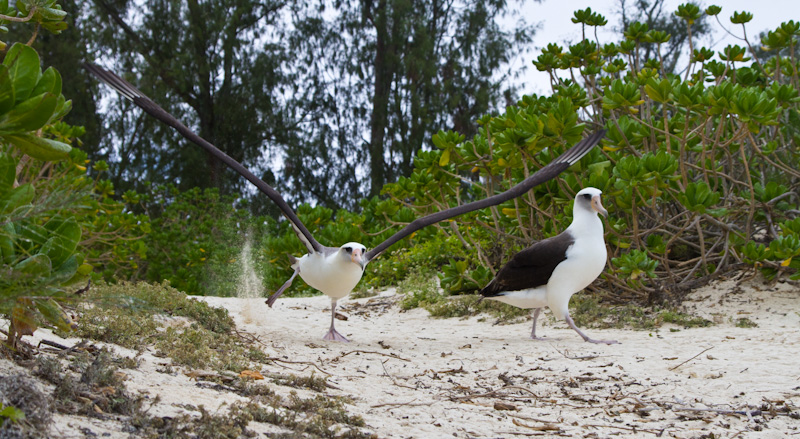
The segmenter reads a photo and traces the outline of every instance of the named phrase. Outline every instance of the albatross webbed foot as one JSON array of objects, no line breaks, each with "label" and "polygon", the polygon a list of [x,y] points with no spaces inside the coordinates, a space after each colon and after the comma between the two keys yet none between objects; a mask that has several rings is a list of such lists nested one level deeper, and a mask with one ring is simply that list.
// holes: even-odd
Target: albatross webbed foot
[{"label": "albatross webbed foot", "polygon": [[592,339],[587,337],[585,340],[587,342],[597,344],[605,344],[609,345],[614,344],[620,344],[618,341],[614,340],[598,340]]},{"label": "albatross webbed foot", "polygon": [[322,338],[327,341],[349,342],[349,340],[335,330],[335,319],[337,303],[337,299],[331,298],[331,322],[329,332]]},{"label": "albatross webbed foot", "polygon": [[577,332],[586,342],[597,344],[605,344],[609,345],[614,344],[619,344],[619,342],[615,340],[596,340],[591,338],[582,332],[575,324],[572,318],[568,314],[565,316],[565,320],[571,328]]},{"label": "albatross webbed foot", "polygon": [[335,328],[331,327],[329,331],[323,338],[324,340],[329,341],[345,342],[349,342],[349,340],[335,330]]}]

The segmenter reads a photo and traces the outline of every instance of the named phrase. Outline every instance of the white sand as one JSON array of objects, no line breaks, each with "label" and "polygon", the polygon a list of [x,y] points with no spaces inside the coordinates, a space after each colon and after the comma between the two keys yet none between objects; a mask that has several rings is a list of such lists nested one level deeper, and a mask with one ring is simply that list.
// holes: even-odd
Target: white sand
[{"label": "white sand", "polygon": [[[283,299],[271,310],[262,303],[245,303],[237,299],[206,298],[209,303],[229,309],[240,327],[268,342],[270,355],[314,363],[330,375],[329,381],[341,390],[330,393],[356,397],[354,408],[381,437],[508,437],[537,433],[549,422],[569,436],[649,435],[642,430],[670,437],[696,437],[710,433],[726,438],[742,431],[742,437],[799,434],[800,421],[784,416],[736,416],[707,411],[694,412],[677,409],[757,410],[765,406],[800,406],[800,289],[784,283],[771,287],[756,284],[743,289],[728,281],[695,292],[685,306],[697,314],[719,322],[715,327],[686,329],[665,326],[654,332],[623,330],[586,330],[594,338],[617,339],[621,345],[593,345],[585,342],[564,323],[545,318],[539,333],[547,338],[543,341],[529,340],[530,322],[502,326],[478,319],[431,319],[423,309],[400,313],[390,296],[344,302],[349,321],[337,321],[337,327],[352,343],[328,343],[321,340],[329,324],[328,298]],[[746,317],[758,324],[758,328],[738,328],[725,316]],[[256,311],[264,319],[247,323],[239,316]],[[517,410],[495,410],[497,401],[512,404]]]},{"label": "white sand", "polygon": [[[392,290],[378,297],[340,302],[348,321],[337,320],[337,329],[353,342],[334,343],[321,340],[329,324],[329,300],[325,297],[280,300],[272,310],[260,299],[202,298],[211,304],[229,309],[240,330],[257,336],[267,354],[287,361],[264,368],[261,372],[323,376],[334,387],[327,394],[353,397],[349,412],[363,416],[368,428],[382,438],[473,437],[487,438],[556,435],[571,437],[743,437],[747,438],[800,437],[800,420],[768,410],[788,407],[796,416],[800,409],[800,288],[787,283],[768,286],[754,282],[743,288],[730,281],[697,290],[685,304],[687,309],[719,323],[714,327],[686,329],[665,325],[653,332],[625,330],[585,330],[591,337],[620,340],[621,344],[608,346],[587,344],[563,322],[554,322],[547,312],[537,333],[547,338],[543,341],[529,340],[530,322],[494,326],[491,318],[431,319],[424,310],[400,311]],[[202,404],[213,412],[243,397],[202,386],[181,373],[167,374],[154,371],[169,361],[147,354],[138,370],[129,371],[128,389],[162,397],[149,414],[170,417],[182,411],[181,403]],[[757,328],[737,328],[729,317],[746,317],[758,324]],[[66,437],[83,437],[64,421],[58,430]],[[251,423],[250,428],[258,432],[281,431],[276,427]],[[730,410],[748,411],[765,409],[764,413],[747,416],[721,412]],[[55,339],[45,331],[38,331],[48,339]]]}]

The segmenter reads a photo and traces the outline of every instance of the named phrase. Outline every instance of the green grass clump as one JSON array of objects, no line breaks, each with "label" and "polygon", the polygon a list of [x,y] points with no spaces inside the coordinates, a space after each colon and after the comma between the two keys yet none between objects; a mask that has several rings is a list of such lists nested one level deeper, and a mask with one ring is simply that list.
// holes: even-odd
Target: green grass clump
[{"label": "green grass clump", "polygon": [[354,300],[359,299],[367,298],[377,296],[378,292],[374,289],[362,288],[363,289],[358,289],[354,291],[350,294],[349,298]]},{"label": "green grass clump", "polygon": [[211,307],[205,302],[190,298],[184,293],[172,287],[166,281],[160,284],[138,283],[100,284],[90,289],[86,298],[102,307],[114,306],[130,309],[133,315],[157,313],[172,316],[180,316],[194,320],[203,327],[211,331],[219,333],[227,333],[235,326],[226,309]]},{"label": "green grass clump", "polygon": [[742,317],[742,318],[735,319],[735,326],[741,328],[753,328],[758,327],[758,324],[755,322],[746,317]]},{"label": "green grass clump", "polygon": [[439,293],[435,275],[429,270],[415,269],[402,281],[397,285],[397,292],[403,295],[400,305],[401,309],[406,310],[421,307],[425,307],[445,300],[445,296]]},{"label": "green grass clump", "polygon": [[182,328],[169,327],[154,336],[155,346],[160,354],[171,358],[175,364],[197,369],[227,370],[237,372],[247,369],[250,362],[247,350],[234,335],[226,334],[221,334],[210,331],[196,324]]},{"label": "green grass clump", "polygon": [[316,377],[313,373],[309,376],[297,376],[293,374],[286,375],[284,374],[270,374],[269,377],[275,384],[283,386],[306,389],[318,392],[323,392],[329,387],[326,378]]},{"label": "green grass clump", "polygon": [[530,314],[530,310],[519,308],[500,302],[492,300],[481,300],[481,297],[477,295],[463,295],[459,296],[453,296],[437,303],[430,304],[425,307],[433,317],[443,318],[458,317],[465,317],[474,316],[482,313],[486,313],[494,317],[501,323],[513,323],[518,322]]},{"label": "green grass clump", "polygon": [[[372,434],[359,430],[366,425],[361,417],[349,415],[345,408],[345,400],[341,398],[317,395],[312,398],[302,398],[293,392],[287,400],[273,401],[277,406],[275,411],[266,413],[267,417],[261,422],[267,422],[293,430],[292,434],[274,436],[280,438],[312,437],[317,438],[343,438],[362,439],[373,438]],[[346,430],[343,434],[339,431],[333,426],[343,426]],[[278,408],[283,408],[279,413]],[[305,435],[297,435],[301,432]]]},{"label": "green grass clump", "polygon": [[400,302],[400,307],[405,310],[422,307],[427,310],[432,317],[445,318],[474,316],[483,313],[488,313],[503,323],[517,322],[520,318],[528,315],[531,311],[518,308],[499,302],[491,300],[483,300],[477,295],[467,295],[451,296],[441,293],[435,275],[428,269],[417,268],[413,271],[398,285],[397,290],[403,297]]},{"label": "green grass clump", "polygon": [[626,327],[637,330],[651,330],[659,327],[664,323],[670,323],[683,326],[687,328],[694,327],[705,327],[713,325],[712,321],[696,316],[692,316],[674,309],[647,308],[631,304],[623,306],[610,306],[602,305],[597,299],[585,294],[580,293],[573,296],[570,302],[571,314],[575,322],[580,327],[601,328],[622,328]]},{"label": "green grass clump", "polygon": [[[231,331],[235,324],[225,309],[211,307],[207,303],[190,298],[165,283],[158,285],[143,283],[122,283],[117,285],[103,284],[92,287],[87,294],[85,303],[78,308],[80,315],[77,332],[69,334],[139,350],[154,344],[160,353],[172,359],[175,365],[181,365],[193,368],[207,368],[239,372],[254,362],[258,363],[266,361],[266,355],[259,350],[245,345]],[[164,325],[164,317],[187,317],[189,324],[174,326]]]},{"label": "green grass clump", "polygon": [[663,322],[670,323],[682,326],[686,328],[701,327],[713,326],[713,322],[707,319],[697,316],[692,316],[685,313],[673,310],[665,310],[659,312],[659,316]]}]

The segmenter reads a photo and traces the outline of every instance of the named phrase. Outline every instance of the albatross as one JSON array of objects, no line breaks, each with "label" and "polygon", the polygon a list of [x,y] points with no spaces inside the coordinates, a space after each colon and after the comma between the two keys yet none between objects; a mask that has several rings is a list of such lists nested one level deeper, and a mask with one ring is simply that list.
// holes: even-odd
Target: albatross
[{"label": "albatross", "polygon": [[485,298],[499,301],[524,309],[533,309],[533,325],[530,337],[536,341],[536,321],[543,307],[548,307],[558,319],[562,319],[587,342],[594,343],[614,344],[619,342],[612,340],[596,340],[589,337],[577,327],[569,313],[568,304],[572,295],[590,285],[603,271],[607,258],[602,221],[597,214],[609,215],[601,201],[601,191],[588,186],[577,193],[574,201],[573,220],[569,227],[558,235],[535,243],[514,255],[498,272],[494,279],[479,292]]},{"label": "albatross", "polygon": [[290,223],[297,236],[306,247],[308,253],[299,258],[292,257],[293,274],[266,302],[271,307],[298,275],[308,284],[331,298],[331,322],[329,330],[323,338],[327,341],[349,341],[335,329],[335,312],[338,300],[348,295],[359,282],[368,263],[398,241],[426,226],[476,210],[500,204],[524,194],[534,187],[554,178],[586,155],[604,136],[606,130],[597,130],[532,175],[506,191],[487,198],[434,213],[415,220],[369,251],[360,243],[350,242],[338,247],[325,247],[316,240],[279,193],[235,160],[195,133],[129,83],[112,72],[87,62],[84,67],[99,79],[139,107],[148,114],[173,128],[185,138],[208,152],[248,180],[275,203]]}]

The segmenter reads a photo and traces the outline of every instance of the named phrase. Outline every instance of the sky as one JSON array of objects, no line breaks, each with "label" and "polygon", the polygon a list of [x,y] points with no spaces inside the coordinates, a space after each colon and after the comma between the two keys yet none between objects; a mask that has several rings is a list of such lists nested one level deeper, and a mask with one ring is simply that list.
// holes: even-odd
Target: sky
[{"label": "sky", "polygon": [[[530,0],[523,0],[516,4],[511,0],[511,6],[518,8],[519,13],[527,22],[538,24],[539,28],[533,38],[534,48],[532,52],[526,54],[514,61],[513,67],[527,66],[526,73],[514,82],[521,85],[520,93],[550,94],[547,72],[538,72],[531,63],[548,43],[557,43],[563,46],[579,41],[581,37],[581,26],[570,22],[575,10],[584,9],[588,7],[606,17],[608,21],[605,31],[598,32],[601,44],[619,40],[619,34],[614,34],[613,29],[619,22],[619,0],[544,0],[540,3]],[[759,41],[758,34],[766,30],[774,30],[780,23],[790,20],[800,21],[800,0],[762,0],[755,2],[751,0],[720,0],[714,1],[700,0],[701,10],[710,5],[719,5],[723,9],[719,16],[720,21],[730,32],[741,36],[741,25],[732,25],[729,19],[734,11],[747,11],[754,15],[753,20],[746,25],[748,39],[755,45]],[[711,19],[712,40],[701,40],[700,45],[719,51],[729,44],[745,45],[727,34],[716,21]],[[665,10],[671,13],[687,1],[667,0]],[[517,19],[512,16],[505,19]]]}]

